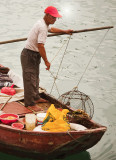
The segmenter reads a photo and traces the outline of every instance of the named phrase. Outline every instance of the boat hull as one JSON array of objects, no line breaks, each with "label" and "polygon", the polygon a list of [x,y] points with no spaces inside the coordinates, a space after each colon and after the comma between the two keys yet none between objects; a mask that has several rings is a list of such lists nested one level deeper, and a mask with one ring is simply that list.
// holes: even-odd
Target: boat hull
[{"label": "boat hull", "polygon": [[84,131],[80,131],[60,132],[35,132],[23,130],[18,130],[14,129],[9,126],[5,127],[7,126],[1,124],[0,127],[0,145],[1,151],[3,148],[3,150],[14,154],[15,153],[19,152],[22,155],[26,157],[43,157],[48,156],[48,155],[53,157],[53,156],[57,157],[67,155],[69,155],[73,153],[76,153],[84,151],[90,148],[96,144],[101,138],[106,130],[106,127],[101,127],[97,129],[91,129]]},{"label": "boat hull", "polygon": [[[0,151],[13,154],[24,157],[39,158],[54,157],[60,157],[84,151],[92,147],[97,144],[105,132],[107,128],[103,126],[94,122],[94,121],[87,119],[82,119],[82,121],[78,121],[74,118],[69,117],[69,122],[74,123],[78,123],[87,127],[87,129],[83,131],[77,131],[57,132],[43,132],[29,131],[24,129],[22,130],[15,129],[8,125],[7,125],[0,123]],[[10,102],[12,103],[7,103],[3,111],[6,113],[11,113],[18,114],[20,118],[20,119],[25,117],[25,114],[30,113],[34,113],[28,108],[26,108],[22,105],[17,102]],[[41,93],[41,97],[48,100],[49,102],[48,106],[49,108],[50,104],[55,104],[56,107],[62,106],[62,108],[66,108],[70,110],[70,111],[74,111],[73,108],[67,106],[63,104],[59,101],[51,96],[45,93]],[[46,105],[41,106],[41,108],[39,103],[39,108],[33,108],[33,110],[37,112],[42,108],[46,109]]]}]

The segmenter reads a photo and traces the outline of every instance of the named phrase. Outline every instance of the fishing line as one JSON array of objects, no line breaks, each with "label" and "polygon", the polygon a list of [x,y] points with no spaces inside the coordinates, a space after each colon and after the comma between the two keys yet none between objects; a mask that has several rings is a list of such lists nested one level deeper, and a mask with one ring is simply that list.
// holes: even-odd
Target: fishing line
[{"label": "fishing line", "polygon": [[64,56],[66,52],[69,42],[71,38],[71,35],[70,35],[65,49],[64,53],[59,66],[56,76],[54,79],[54,80],[50,93],[50,95],[52,91],[56,80],[60,69],[63,61]]},{"label": "fishing line", "polygon": [[[60,94],[56,83],[57,82],[54,82],[58,93],[60,97]],[[56,78],[50,70],[49,71],[54,79],[56,81],[57,77]]]},{"label": "fishing line", "polygon": [[109,30],[110,29],[108,29],[100,42],[95,51],[88,63],[85,69],[85,70],[82,75],[76,87],[73,88],[78,88],[78,86],[82,79],[86,71],[92,60],[95,55],[101,44],[104,40]]},{"label": "fishing line", "polygon": [[[83,110],[87,113],[90,113],[88,114],[90,118],[92,118],[94,111],[94,107],[92,102],[88,95],[87,95],[83,93],[78,90],[78,86],[82,79],[87,69],[96,53],[101,44],[105,38],[107,33],[108,33],[109,30],[107,30],[107,31],[104,35],[102,39],[94,52],[94,53],[88,63],[77,85],[77,86],[72,89],[72,90],[65,93],[60,96],[59,98],[62,102],[63,103],[65,104],[73,107],[74,106]],[[82,105],[83,106],[78,105],[78,103],[76,102],[81,101]],[[76,101],[72,101],[72,99],[74,100]]]},{"label": "fishing line", "polygon": [[[52,63],[59,53],[67,41],[67,39],[60,48],[54,57],[51,61],[50,63]],[[50,70],[49,71],[51,75],[55,80],[56,81],[57,77],[56,78]],[[58,88],[56,84],[56,82],[55,83],[55,84],[57,91],[60,97],[60,94]]]},{"label": "fishing line", "polygon": [[60,48],[59,50],[51,61],[51,63],[52,63],[59,53],[61,49],[62,49],[64,45],[67,41],[67,39]]},{"label": "fishing line", "polygon": [[[50,63],[52,63],[59,53],[67,41],[67,39],[60,48],[54,57],[51,61]],[[50,70],[49,71],[51,75],[54,79],[56,81],[57,77],[56,75],[56,78]],[[56,82],[55,83],[55,84],[57,91],[60,97],[60,94],[58,88],[56,84]]]},{"label": "fishing line", "polygon": [[[82,79],[85,74],[85,73],[88,68],[88,67],[90,64],[93,58],[98,50],[100,46],[104,40],[109,30],[109,28],[104,35],[102,39],[94,52],[94,53],[88,63],[79,81],[77,85],[77,87],[76,85],[73,89],[73,91],[77,91],[76,90],[78,87]],[[55,76],[50,72],[52,76],[54,79],[54,80],[50,93],[50,95],[53,89],[54,85],[56,85],[56,87],[57,87],[56,83],[55,83],[60,69],[63,59],[67,49],[71,36],[70,34],[70,36],[67,43],[64,53],[59,66],[56,76]],[[62,46],[56,55],[52,60],[53,61],[63,46]],[[72,91],[72,95],[69,96],[73,96],[73,92]],[[57,90],[59,94],[58,87],[57,89]]]}]

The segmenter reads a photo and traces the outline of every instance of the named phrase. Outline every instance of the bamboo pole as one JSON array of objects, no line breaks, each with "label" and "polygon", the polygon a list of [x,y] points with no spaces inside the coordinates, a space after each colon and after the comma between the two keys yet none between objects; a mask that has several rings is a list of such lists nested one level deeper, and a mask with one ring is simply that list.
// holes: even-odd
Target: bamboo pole
[{"label": "bamboo pole", "polygon": [[12,97],[11,95],[7,100],[2,106],[0,110],[1,111],[5,106]]},{"label": "bamboo pole", "polygon": [[[99,30],[110,29],[114,27],[112,26],[108,26],[104,27],[92,28],[88,29],[76,30],[71,33],[79,33],[84,32],[95,31]],[[4,44],[16,42],[23,41],[27,40],[27,38],[21,38],[19,39],[9,40],[0,42],[0,44]],[[48,37],[56,36],[60,35],[64,35],[67,33],[54,33],[52,34],[48,34]]]}]

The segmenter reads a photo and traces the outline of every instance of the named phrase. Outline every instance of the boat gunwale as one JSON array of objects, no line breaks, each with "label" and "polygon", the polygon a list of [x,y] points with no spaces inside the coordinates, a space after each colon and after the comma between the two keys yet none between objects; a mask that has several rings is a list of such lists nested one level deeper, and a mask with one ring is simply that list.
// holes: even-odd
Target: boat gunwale
[{"label": "boat gunwale", "polygon": [[102,132],[100,131],[105,132],[107,129],[107,127],[103,126],[101,126],[97,128],[91,129],[87,129],[83,131],[71,131],[61,132],[57,132],[43,131],[36,131],[22,130],[13,128],[10,126],[2,124],[0,124],[0,128],[3,129],[5,129],[6,131],[6,129],[12,132],[15,132],[24,134],[35,135],[40,135],[38,136],[43,135],[52,135],[56,134],[59,135],[72,133],[70,134],[89,134],[98,132]]}]

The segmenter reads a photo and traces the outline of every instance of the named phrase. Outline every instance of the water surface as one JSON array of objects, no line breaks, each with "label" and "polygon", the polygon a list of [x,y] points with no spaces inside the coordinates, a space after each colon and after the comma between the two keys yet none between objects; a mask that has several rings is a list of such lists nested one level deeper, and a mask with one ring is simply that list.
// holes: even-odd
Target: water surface
[{"label": "water surface", "polygon": [[[113,25],[115,27],[108,31],[106,30],[92,32],[82,33],[72,35],[66,52],[56,82],[60,94],[70,90],[77,85],[86,67],[87,69],[82,79],[79,84],[78,89],[83,92],[90,96],[94,104],[94,112],[93,120],[103,125],[107,126],[107,131],[99,143],[95,146],[83,153],[77,154],[64,158],[66,160],[72,159],[75,160],[116,160],[116,108],[115,110],[116,104],[116,28],[115,30],[116,20],[116,0],[71,0],[73,1],[65,0],[58,0],[54,1],[46,0],[41,1],[39,0],[18,1],[14,0],[5,0],[0,2],[0,41],[27,37],[28,32],[34,23],[40,18],[44,16],[43,12],[45,7],[52,5],[58,8],[59,12],[64,16],[62,18],[57,20],[54,26],[65,29],[72,29],[77,30],[98,27],[109,26]],[[26,42],[19,42],[10,44],[0,45],[0,63],[10,68],[21,75],[20,53],[24,46]],[[52,37],[47,39],[46,46],[46,50],[48,57],[49,61],[51,61],[57,53],[61,47],[64,42],[65,44],[62,49],[52,63],[51,72],[56,75],[63,55],[66,47],[66,42],[70,36],[64,36]],[[41,63],[40,84],[41,86],[47,89],[48,93],[50,93],[54,80],[49,72],[45,70],[45,66],[43,62]],[[0,160],[6,160],[10,159],[15,160],[22,160],[23,158],[7,155],[9,154],[0,153]],[[54,96],[58,97],[58,94],[54,86],[52,93]],[[88,67],[87,66],[93,55],[95,54],[91,62]],[[103,42],[101,43],[102,38]]]}]

